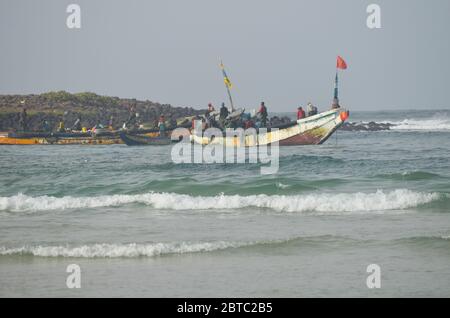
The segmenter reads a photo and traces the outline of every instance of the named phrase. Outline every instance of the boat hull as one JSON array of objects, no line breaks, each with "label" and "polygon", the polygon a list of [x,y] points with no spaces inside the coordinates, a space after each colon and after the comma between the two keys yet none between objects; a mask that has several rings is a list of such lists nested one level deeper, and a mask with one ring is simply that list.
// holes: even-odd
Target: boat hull
[{"label": "boat hull", "polygon": [[106,145],[115,144],[119,144],[123,143],[119,137],[94,137],[89,137],[28,137],[24,138],[12,137],[0,137],[0,145],[81,145],[85,144],[90,145],[97,145],[102,144]]},{"label": "boat hull", "polygon": [[120,133],[120,137],[123,142],[129,146],[137,146],[158,145],[168,145],[172,142],[170,138],[168,137],[161,137],[159,136],[155,137],[151,137],[143,135],[133,135],[125,133]]},{"label": "boat hull", "polygon": [[[3,135],[0,135],[0,145],[103,145],[122,144],[124,143],[120,136],[120,131],[107,131],[102,133],[93,134],[89,132],[85,133],[81,132],[63,132],[61,133],[57,132],[53,133],[35,132],[17,132],[7,133]],[[144,135],[150,137],[159,137],[159,131],[149,130],[144,130],[142,131],[131,131],[127,134],[134,135]]]},{"label": "boat hull", "polygon": [[215,136],[211,138],[204,136],[191,135],[191,141],[197,143],[204,145],[211,144],[221,144],[229,147],[242,146],[250,147],[254,146],[269,145],[274,143],[278,143],[282,146],[311,145],[322,144],[342,125],[349,116],[349,112],[343,109],[334,109],[313,116],[298,120],[291,125],[279,128],[257,133],[256,138],[252,135],[248,135],[243,138],[236,136]]}]

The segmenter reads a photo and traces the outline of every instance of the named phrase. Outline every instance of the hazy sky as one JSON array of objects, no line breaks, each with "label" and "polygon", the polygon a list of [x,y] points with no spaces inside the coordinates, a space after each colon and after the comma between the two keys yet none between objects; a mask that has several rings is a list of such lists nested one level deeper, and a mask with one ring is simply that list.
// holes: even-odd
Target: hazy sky
[{"label": "hazy sky", "polygon": [[[342,55],[350,67],[341,74],[340,103],[354,110],[365,110],[397,108],[450,108],[448,90],[450,83],[450,0],[397,0],[393,1],[333,0],[271,0],[151,0],[147,1],[75,0],[0,0],[0,94],[24,93],[39,93],[51,90],[66,90],[71,92],[90,91],[106,95],[144,99],[180,106],[206,107],[209,100],[217,104],[226,100],[226,93],[218,64],[219,58],[223,59],[229,76],[234,85],[232,92],[236,105],[255,108],[263,99],[272,111],[290,111],[309,100],[323,108],[329,106],[332,98],[336,56]],[[81,5],[81,30],[68,29],[66,25],[66,8],[71,2]],[[382,29],[368,29],[366,7],[374,2],[381,6]]]}]

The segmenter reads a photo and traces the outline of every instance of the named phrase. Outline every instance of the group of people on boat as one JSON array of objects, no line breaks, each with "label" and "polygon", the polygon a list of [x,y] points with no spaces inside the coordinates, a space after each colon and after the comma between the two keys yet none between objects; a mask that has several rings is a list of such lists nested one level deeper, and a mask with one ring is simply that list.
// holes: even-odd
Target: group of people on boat
[{"label": "group of people on boat", "polygon": [[[79,115],[71,127],[67,129],[65,124],[65,120],[61,119],[58,123],[58,125],[56,131],[60,133],[67,132],[92,132],[94,133],[100,129],[104,129],[106,127],[98,120],[97,122],[93,127],[89,128],[82,126],[81,117],[81,116]],[[42,131],[45,132],[52,132],[53,130],[48,120],[44,119],[42,123]],[[113,118],[112,116],[109,122],[110,122],[109,129],[112,130],[112,122]]]},{"label": "group of people on boat", "polygon": [[316,106],[314,106],[310,101],[307,105],[307,112],[305,112],[302,106],[299,106],[297,110],[297,120],[298,120],[318,114],[318,110]]},{"label": "group of people on boat", "polygon": [[[66,129],[65,121],[63,116],[59,121],[55,130],[60,133],[69,131],[70,132],[95,132],[96,130],[105,128],[106,127],[100,123],[102,122],[97,121],[96,125],[89,129],[82,126],[81,115],[78,115],[76,120],[72,126],[68,129]],[[29,131],[29,122],[27,110],[26,108],[23,108],[21,112],[18,114],[19,120],[18,119],[19,126],[20,131]],[[51,122],[47,119],[42,120],[40,131],[49,133],[54,131],[54,130],[50,123]],[[114,118],[115,117],[111,116],[109,122],[109,129],[111,130],[114,128],[112,127]]]},{"label": "group of people on boat", "polygon": [[197,115],[192,118],[192,128],[195,128],[195,121],[202,121],[202,129],[213,127],[221,129],[232,128],[240,128],[263,127],[267,127],[268,116],[268,112],[264,102],[262,102],[260,107],[255,116],[252,117],[249,113],[246,113],[242,110],[230,111],[223,102],[218,112],[211,102],[208,105],[207,110],[203,116]]},{"label": "group of people on boat", "polygon": [[[209,103],[206,111],[203,116],[199,115],[192,117],[191,125],[193,130],[196,121],[202,121],[202,129],[213,127],[222,129],[231,128],[242,128],[246,129],[251,128],[273,127],[272,119],[269,121],[268,109],[264,102],[262,102],[253,117],[250,113],[246,113],[242,110],[241,112],[237,111],[230,112],[230,110],[226,107],[225,103],[222,103],[220,108],[217,112],[212,103]],[[301,105],[297,109],[297,120],[309,117],[318,114],[318,108],[309,101],[304,109]],[[337,101],[333,102],[332,108],[336,108],[340,107]]]}]

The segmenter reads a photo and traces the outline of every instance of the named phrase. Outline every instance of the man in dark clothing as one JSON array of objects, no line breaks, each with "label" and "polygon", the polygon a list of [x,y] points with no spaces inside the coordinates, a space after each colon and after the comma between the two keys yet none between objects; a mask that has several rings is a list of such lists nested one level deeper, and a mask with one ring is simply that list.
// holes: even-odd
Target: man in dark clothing
[{"label": "man in dark clothing", "polygon": [[225,107],[225,103],[222,103],[222,105],[220,109],[220,113],[219,120],[222,128],[225,128],[225,123],[227,116],[228,118],[229,112],[226,106]]},{"label": "man in dark clothing", "polygon": [[27,122],[27,113],[26,108],[23,108],[23,110],[19,115],[19,125],[22,130],[22,131],[26,131],[28,127]]},{"label": "man in dark clothing", "polygon": [[44,132],[49,132],[51,131],[49,122],[47,121],[49,120],[44,120],[42,124],[42,128]]},{"label": "man in dark clothing", "polygon": [[225,103],[222,103],[222,105],[220,109],[220,119],[224,119],[229,115],[229,111],[227,107],[226,108]]}]

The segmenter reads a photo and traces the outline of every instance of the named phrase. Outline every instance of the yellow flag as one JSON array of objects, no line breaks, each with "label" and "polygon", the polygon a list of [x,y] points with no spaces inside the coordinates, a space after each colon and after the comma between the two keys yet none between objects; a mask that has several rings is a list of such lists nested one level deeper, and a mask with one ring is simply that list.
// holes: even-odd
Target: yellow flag
[{"label": "yellow flag", "polygon": [[223,63],[221,61],[220,67],[221,67],[224,79],[224,82],[228,89],[231,89],[233,85],[232,84],[225,71]]}]

